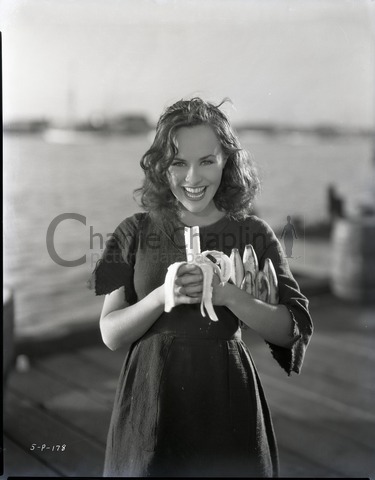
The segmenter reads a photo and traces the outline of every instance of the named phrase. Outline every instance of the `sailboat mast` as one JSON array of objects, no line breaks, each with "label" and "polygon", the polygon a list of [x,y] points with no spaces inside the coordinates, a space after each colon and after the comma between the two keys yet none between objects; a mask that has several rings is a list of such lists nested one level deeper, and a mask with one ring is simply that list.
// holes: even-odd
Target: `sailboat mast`
[{"label": "sailboat mast", "polygon": [[71,59],[68,65],[68,67],[67,91],[66,106],[66,125],[71,127],[75,125],[77,119],[76,115],[77,115],[76,95],[74,86],[75,84],[75,67],[74,63]]}]

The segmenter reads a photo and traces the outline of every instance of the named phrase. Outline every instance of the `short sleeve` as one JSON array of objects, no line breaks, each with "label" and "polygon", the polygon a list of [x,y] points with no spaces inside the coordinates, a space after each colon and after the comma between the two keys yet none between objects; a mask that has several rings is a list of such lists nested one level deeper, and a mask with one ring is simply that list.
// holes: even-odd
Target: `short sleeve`
[{"label": "short sleeve", "polygon": [[308,309],[309,301],[301,292],[298,284],[291,273],[287,259],[280,243],[272,229],[264,221],[264,237],[266,242],[265,249],[259,259],[259,266],[262,270],[266,258],[270,258],[275,268],[278,279],[279,293],[279,304],[284,304],[289,311],[292,321],[292,326],[291,337],[293,340],[291,347],[287,348],[282,347],[266,342],[269,346],[273,356],[282,368],[290,375],[293,370],[296,373],[300,373],[308,344],[313,331],[313,326],[311,317]]},{"label": "short sleeve", "polygon": [[124,285],[125,295],[125,300],[130,304],[136,303],[137,299],[133,281],[134,273],[135,256],[137,245],[137,224],[130,218],[122,222],[107,241],[104,251],[101,258],[98,262],[87,283],[88,287],[95,291],[96,295],[108,294]]}]

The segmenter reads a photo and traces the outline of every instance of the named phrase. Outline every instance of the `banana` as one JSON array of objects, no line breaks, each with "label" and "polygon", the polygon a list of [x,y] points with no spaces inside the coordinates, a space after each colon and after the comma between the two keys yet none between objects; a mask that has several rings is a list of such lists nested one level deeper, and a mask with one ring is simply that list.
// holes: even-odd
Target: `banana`
[{"label": "banana", "polygon": [[255,251],[252,245],[248,244],[247,246],[246,244],[243,254],[243,263],[245,272],[249,271],[250,272],[251,272],[255,278],[255,276],[259,269],[259,265],[257,256]]},{"label": "banana", "polygon": [[270,291],[270,285],[268,279],[268,278],[264,272],[264,271],[261,270],[257,272],[255,280],[255,294],[256,298],[265,302],[268,302]]},{"label": "banana", "polygon": [[237,248],[233,248],[231,252],[230,258],[231,264],[231,278],[233,282],[236,286],[240,288],[245,275],[244,266],[241,257]]},{"label": "banana", "polygon": [[252,272],[246,270],[244,278],[241,284],[241,289],[245,291],[250,294],[253,294],[254,292],[254,276]]},{"label": "banana", "polygon": [[[259,268],[259,264],[256,253],[252,245],[248,243],[245,247],[243,255],[244,272],[253,272],[253,288],[252,292],[245,288],[249,293],[253,293],[256,297],[261,299],[266,298],[269,303],[274,304],[279,304],[278,282],[276,272],[270,257],[266,259],[262,272],[264,272],[265,278],[261,273],[258,277]],[[269,288],[269,293],[267,294]]]},{"label": "banana", "polygon": [[199,227],[185,227],[185,242],[187,262],[177,262],[169,266],[165,281],[165,311],[169,313],[175,305],[174,286],[179,267],[187,263],[196,265],[201,269],[203,276],[202,298],[200,308],[202,316],[208,315],[211,320],[218,321],[212,302],[212,285],[213,275],[217,274],[220,279],[221,284],[225,284],[230,278],[235,285],[248,293],[265,302],[275,304],[279,303],[278,282],[276,272],[271,259],[266,258],[263,270],[259,270],[259,265],[257,256],[252,244],[245,245],[242,260],[238,248],[232,248],[230,257],[221,252],[214,250],[201,252],[200,248]]},{"label": "banana", "polygon": [[268,301],[272,304],[278,304],[279,302],[278,281],[276,272],[273,264],[271,259],[270,258],[266,258],[263,269],[263,271],[266,275],[268,279],[270,288],[270,292]]}]

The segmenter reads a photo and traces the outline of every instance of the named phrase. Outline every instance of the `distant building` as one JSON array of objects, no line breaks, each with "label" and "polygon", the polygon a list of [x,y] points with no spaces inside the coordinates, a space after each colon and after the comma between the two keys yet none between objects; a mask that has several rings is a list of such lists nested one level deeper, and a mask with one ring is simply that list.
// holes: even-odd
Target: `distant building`
[{"label": "distant building", "polygon": [[47,129],[49,125],[49,121],[42,119],[36,119],[34,120],[16,120],[4,123],[3,127],[3,131],[6,133],[31,134],[29,133],[40,133]]},{"label": "distant building", "polygon": [[145,133],[149,132],[152,128],[148,120],[145,115],[139,114],[132,114],[130,115],[123,115],[116,117],[109,121],[109,130],[112,132],[132,134]]}]

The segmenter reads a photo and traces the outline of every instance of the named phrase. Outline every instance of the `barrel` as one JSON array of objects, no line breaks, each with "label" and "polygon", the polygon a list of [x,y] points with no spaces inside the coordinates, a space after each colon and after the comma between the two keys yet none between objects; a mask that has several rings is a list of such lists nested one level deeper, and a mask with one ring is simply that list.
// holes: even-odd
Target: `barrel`
[{"label": "barrel", "polygon": [[333,226],[332,237],[332,254],[331,287],[333,292],[337,297],[354,302],[371,303],[375,303],[375,216],[359,216],[356,218],[337,218]]},{"label": "barrel", "polygon": [[4,287],[3,290],[3,383],[5,384],[8,376],[13,366],[14,362],[14,302],[12,290],[10,288]]}]

